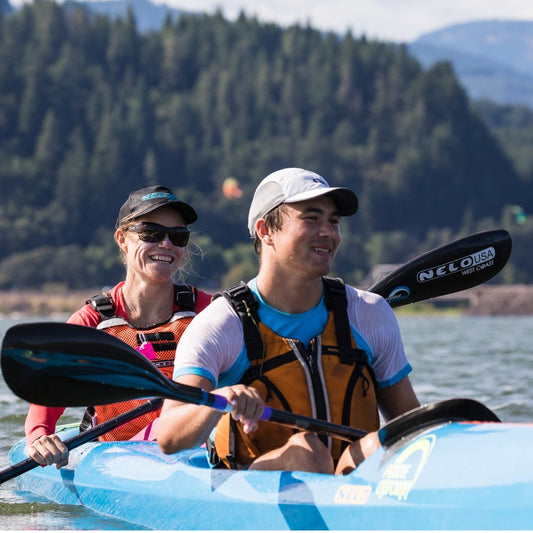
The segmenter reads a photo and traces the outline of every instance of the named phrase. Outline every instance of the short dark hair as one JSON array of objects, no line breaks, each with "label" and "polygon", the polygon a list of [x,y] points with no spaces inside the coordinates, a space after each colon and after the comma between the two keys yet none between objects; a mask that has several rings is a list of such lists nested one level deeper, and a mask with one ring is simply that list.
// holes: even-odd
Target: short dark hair
[{"label": "short dark hair", "polygon": [[[278,231],[282,229],[282,224],[284,205],[286,204],[280,204],[264,216],[265,226],[271,230]],[[261,257],[262,242],[259,238],[256,233],[254,237],[254,248],[257,254]]]}]

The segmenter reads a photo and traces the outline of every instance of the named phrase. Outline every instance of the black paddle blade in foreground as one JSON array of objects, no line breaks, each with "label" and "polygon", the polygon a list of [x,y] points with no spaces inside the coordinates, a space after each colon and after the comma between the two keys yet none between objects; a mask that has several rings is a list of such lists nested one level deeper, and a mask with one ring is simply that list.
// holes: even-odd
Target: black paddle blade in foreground
[{"label": "black paddle blade in foreground", "polygon": [[397,269],[368,289],[368,291],[379,294],[385,298],[392,307],[396,307],[463,290],[482,284],[496,275],[505,265],[511,253],[512,241],[508,232],[504,230],[492,230],[471,235],[425,253],[407,262],[404,266]]},{"label": "black paddle blade in foreground", "polygon": [[[49,406],[81,406],[103,404],[151,396],[157,396],[214,408],[223,411],[232,410],[225,397],[209,393],[199,388],[173,382],[135,350],[115,337],[96,329],[71,324],[43,322],[17,325],[9,329],[5,336],[2,348],[1,366],[6,383],[17,396],[29,402]],[[367,433],[361,430],[266,407],[260,419],[320,433],[351,441],[361,437]]]},{"label": "black paddle blade in foreground", "polygon": [[[81,406],[111,403],[144,397],[161,396],[191,402],[197,399],[200,404],[203,399],[203,390],[185,386],[175,390],[172,382],[135,350],[117,338],[94,328],[70,324],[46,322],[36,323],[14,325],[7,331],[3,341],[1,364],[3,376],[7,384],[16,395],[29,402],[52,407]],[[187,393],[185,398],[179,394],[185,389]]]},{"label": "black paddle blade in foreground", "polygon": [[[137,351],[115,337],[96,329],[71,324],[44,322],[17,325],[10,328],[5,336],[2,348],[1,366],[6,383],[17,396],[29,402],[50,406],[82,406],[108,403],[150,396],[159,396],[225,410],[227,405],[226,399],[198,388],[176,383],[168,379]],[[380,440],[385,447],[415,430],[443,422],[462,420],[497,421],[497,417],[486,407],[473,400],[450,400],[416,409],[392,421],[382,428],[379,433]],[[265,413],[270,412],[264,420],[352,441],[365,435],[364,431],[296,414],[265,408]]]}]

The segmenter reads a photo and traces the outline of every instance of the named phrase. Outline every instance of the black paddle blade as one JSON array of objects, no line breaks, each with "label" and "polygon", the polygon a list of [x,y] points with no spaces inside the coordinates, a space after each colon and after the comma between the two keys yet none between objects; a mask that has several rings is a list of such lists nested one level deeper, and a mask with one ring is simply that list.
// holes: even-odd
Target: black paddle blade
[{"label": "black paddle blade", "polygon": [[469,421],[486,422],[501,422],[496,414],[483,404],[475,400],[469,399],[456,398],[426,405],[412,410],[392,420],[380,429],[378,435],[382,446],[387,447],[404,437],[415,434],[419,431],[429,427],[449,422]]},{"label": "black paddle blade", "polygon": [[392,307],[396,307],[471,288],[487,281],[496,275],[505,265],[511,253],[512,241],[508,232],[504,230],[492,230],[471,235],[430,251],[411,260],[372,286],[368,291],[382,295]]},{"label": "black paddle blade", "polygon": [[[52,407],[98,405],[151,396],[157,396],[210,407],[223,411],[229,410],[226,398],[206,392],[202,389],[172,382],[135,350],[115,337],[96,329],[70,324],[45,322],[16,325],[7,331],[2,348],[1,366],[6,383],[17,396],[29,402]],[[270,409],[270,415],[266,420],[296,428],[301,428],[349,440],[354,440],[364,435],[364,431],[298,415]]]},{"label": "black paddle blade", "polygon": [[[99,405],[143,397],[162,396],[182,400],[180,392],[175,390],[174,383],[156,369],[152,364],[135,350],[117,338],[97,329],[72,324],[44,322],[15,325],[8,330],[3,341],[1,363],[4,379],[14,394],[29,402],[52,407]],[[186,398],[191,402],[190,395],[197,396],[194,389]]]}]

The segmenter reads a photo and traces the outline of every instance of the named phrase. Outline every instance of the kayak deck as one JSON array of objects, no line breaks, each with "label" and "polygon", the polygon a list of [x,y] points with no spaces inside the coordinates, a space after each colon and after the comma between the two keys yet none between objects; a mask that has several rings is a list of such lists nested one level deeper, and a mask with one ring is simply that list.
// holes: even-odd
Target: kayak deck
[{"label": "kayak deck", "polygon": [[[167,456],[161,453],[155,442],[92,442],[71,451],[69,465],[59,470],[54,467],[36,468],[18,477],[18,486],[59,503],[83,505],[96,512],[153,529],[279,529],[406,529],[530,529],[533,524],[533,424],[469,423],[443,424],[421,432],[413,438],[404,439],[388,449],[380,449],[348,476],[337,476],[300,472],[269,472],[214,470],[209,468],[204,449],[194,449]],[[25,459],[24,442],[20,441],[10,451],[11,464]],[[63,439],[72,436],[78,430],[66,427],[60,434]]]}]

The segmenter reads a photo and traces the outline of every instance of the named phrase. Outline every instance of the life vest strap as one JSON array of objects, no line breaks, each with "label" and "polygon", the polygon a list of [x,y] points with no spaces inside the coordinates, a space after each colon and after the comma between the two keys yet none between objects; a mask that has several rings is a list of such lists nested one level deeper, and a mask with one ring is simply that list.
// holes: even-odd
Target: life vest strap
[{"label": "life vest strap", "polygon": [[180,311],[194,311],[197,299],[198,289],[193,286],[189,285],[174,285],[175,302],[178,304]]},{"label": "life vest strap", "polygon": [[113,299],[110,294],[106,293],[102,293],[94,296],[84,302],[91,305],[91,307],[99,313],[102,321],[105,320],[110,319],[115,317],[115,305]]},{"label": "life vest strap", "polygon": [[[241,283],[214,296],[224,296],[230,303],[240,318],[243,325],[244,340],[249,360],[263,359],[264,351],[263,343],[258,326],[260,321],[258,313],[258,303],[253,293],[245,282]],[[328,311],[333,311],[340,361],[344,364],[354,364],[362,358],[366,359],[366,352],[352,349],[350,327],[347,312],[347,305],[346,290],[343,281],[337,278],[322,277],[325,287],[325,304]]]},{"label": "life vest strap", "polygon": [[141,332],[137,333],[137,340],[139,345],[144,342],[163,341],[173,341],[175,337],[172,332],[164,331],[157,332],[147,333]]},{"label": "life vest strap", "polygon": [[[190,285],[174,285],[174,299],[179,308],[180,311],[190,312],[194,311],[198,293],[198,289]],[[92,305],[90,306],[99,313],[102,321],[111,319],[116,317],[115,304],[110,294],[106,293],[102,293],[91,297],[84,303]]]},{"label": "life vest strap", "polygon": [[240,318],[243,325],[244,340],[249,360],[262,359],[264,354],[263,342],[261,336],[258,326],[260,321],[258,313],[258,302],[250,289],[246,283],[240,282],[238,285],[224,291],[215,295],[215,298],[219,296],[224,296],[232,306]]},{"label": "life vest strap", "polygon": [[335,325],[335,329],[339,351],[339,359],[342,364],[354,364],[361,356],[361,350],[357,350],[358,353],[352,348],[351,341],[350,327],[347,312],[347,302],[345,286],[341,279],[335,278],[323,277],[324,284],[327,288],[325,298],[325,304],[327,309],[332,311]]}]

